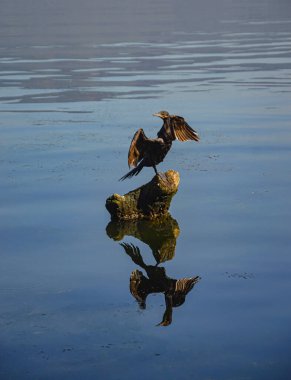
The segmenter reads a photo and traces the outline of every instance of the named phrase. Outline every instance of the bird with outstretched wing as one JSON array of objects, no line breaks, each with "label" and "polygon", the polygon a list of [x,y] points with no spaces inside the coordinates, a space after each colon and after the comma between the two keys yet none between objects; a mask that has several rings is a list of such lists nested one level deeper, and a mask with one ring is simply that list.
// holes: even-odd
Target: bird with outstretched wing
[{"label": "bird with outstretched wing", "polygon": [[153,115],[159,117],[163,120],[163,125],[157,135],[157,138],[153,139],[149,139],[141,128],[135,133],[130,145],[128,156],[128,163],[129,167],[135,167],[119,180],[123,180],[138,175],[144,167],[153,167],[157,175],[158,173],[155,166],[162,162],[170,149],[174,140],[182,141],[182,142],[190,140],[199,141],[199,134],[187,123],[183,117],[174,115],[170,115],[167,111],[161,111]]}]

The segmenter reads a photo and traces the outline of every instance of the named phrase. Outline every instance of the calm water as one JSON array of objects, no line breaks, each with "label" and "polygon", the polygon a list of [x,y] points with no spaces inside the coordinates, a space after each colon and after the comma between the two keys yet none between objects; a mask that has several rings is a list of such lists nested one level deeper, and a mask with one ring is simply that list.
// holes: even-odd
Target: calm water
[{"label": "calm water", "polygon": [[[253,380],[286,380],[291,378],[291,308],[290,197],[291,175],[291,2],[287,0],[127,1],[74,0],[48,1],[1,0],[0,27],[0,174],[1,178],[0,265],[0,379],[144,379]],[[181,177],[180,189],[171,206],[172,219],[160,224],[137,223],[113,225],[104,206],[106,198],[113,193],[122,194],[150,180],[155,172],[147,168],[136,178],[122,182],[117,181],[127,170],[127,152],[131,136],[141,126],[148,136],[154,136],[162,123],[150,115],[162,109],[183,116],[201,135],[201,143],[176,143],[159,170],[177,169]],[[176,296],[171,307],[164,293],[178,279],[197,277],[184,300]],[[130,292],[130,280],[142,276],[144,284],[152,284],[156,292],[138,302]],[[132,261],[139,248],[140,256]],[[118,243],[134,244],[133,248]]]}]

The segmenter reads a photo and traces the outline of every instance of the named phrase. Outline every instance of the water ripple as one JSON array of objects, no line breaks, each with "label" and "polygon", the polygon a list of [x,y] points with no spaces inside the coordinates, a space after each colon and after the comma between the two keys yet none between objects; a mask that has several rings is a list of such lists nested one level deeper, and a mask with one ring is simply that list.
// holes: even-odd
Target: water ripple
[{"label": "water ripple", "polygon": [[70,46],[34,45],[25,49],[16,49],[13,56],[4,55],[0,60],[1,69],[0,84],[3,89],[0,100],[5,103],[46,103],[98,101],[103,99],[144,97],[153,98],[173,93],[181,92],[216,91],[225,86],[235,86],[258,90],[267,88],[271,91],[289,91],[291,84],[290,73],[291,43],[291,33],[283,32],[269,35],[257,33],[223,33],[219,36],[207,35],[207,38],[196,35],[190,39],[173,41],[173,43],[143,43],[129,42],[106,44],[96,44],[80,46],[74,49]]}]

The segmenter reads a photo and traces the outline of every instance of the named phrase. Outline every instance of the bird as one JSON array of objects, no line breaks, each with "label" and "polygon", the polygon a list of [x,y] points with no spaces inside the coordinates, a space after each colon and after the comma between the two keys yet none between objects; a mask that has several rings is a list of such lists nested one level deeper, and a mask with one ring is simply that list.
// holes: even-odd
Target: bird
[{"label": "bird", "polygon": [[165,268],[157,266],[160,264],[152,265],[147,265],[143,260],[139,247],[132,244],[124,243],[120,243],[125,252],[132,260],[136,264],[146,271],[147,277],[137,269],[132,272],[130,276],[130,291],[132,295],[138,303],[141,309],[146,309],[146,300],[149,294],[156,293],[164,293],[166,310],[165,310],[162,321],[156,326],[169,326],[172,322],[173,307],[179,307],[184,303],[187,295],[201,279],[200,276],[196,276],[188,278],[174,279],[167,276]]},{"label": "bird", "polygon": [[152,167],[157,175],[158,173],[156,166],[163,161],[170,149],[174,140],[184,141],[191,140],[198,142],[200,138],[197,132],[192,128],[190,126],[183,117],[175,115],[171,115],[166,111],[161,111],[152,115],[163,119],[163,125],[157,134],[157,138],[151,139],[146,136],[142,128],[138,129],[134,135],[129,148],[128,157],[128,167],[135,167],[122,177],[119,179],[122,180],[138,175],[144,167]]}]

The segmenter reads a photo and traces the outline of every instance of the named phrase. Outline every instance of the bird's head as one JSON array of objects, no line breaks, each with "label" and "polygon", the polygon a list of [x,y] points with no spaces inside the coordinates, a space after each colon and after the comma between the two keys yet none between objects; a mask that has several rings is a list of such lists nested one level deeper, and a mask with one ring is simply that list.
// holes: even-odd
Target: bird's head
[{"label": "bird's head", "polygon": [[165,119],[169,117],[171,115],[166,111],[161,111],[152,115],[155,116],[162,118],[160,119]]}]

